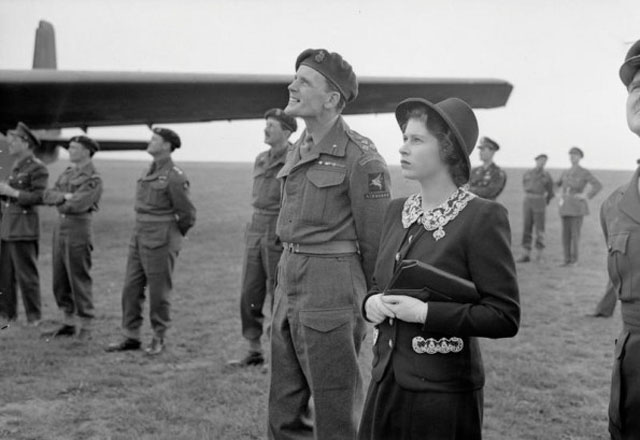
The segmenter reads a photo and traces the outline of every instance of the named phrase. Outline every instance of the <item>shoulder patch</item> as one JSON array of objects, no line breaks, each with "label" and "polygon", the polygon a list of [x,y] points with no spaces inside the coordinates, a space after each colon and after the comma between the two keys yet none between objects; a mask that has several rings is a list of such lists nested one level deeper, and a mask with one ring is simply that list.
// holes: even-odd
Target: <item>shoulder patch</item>
[{"label": "shoulder patch", "polygon": [[363,152],[377,152],[376,146],[370,139],[363,136],[353,130],[350,129],[346,131],[347,136],[357,145],[358,145]]}]

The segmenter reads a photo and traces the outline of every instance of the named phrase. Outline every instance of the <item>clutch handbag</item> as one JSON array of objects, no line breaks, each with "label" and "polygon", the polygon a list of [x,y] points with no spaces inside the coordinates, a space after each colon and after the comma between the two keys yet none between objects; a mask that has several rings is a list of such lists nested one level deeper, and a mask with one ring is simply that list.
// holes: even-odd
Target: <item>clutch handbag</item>
[{"label": "clutch handbag", "polygon": [[393,276],[384,292],[385,295],[407,295],[425,301],[455,302],[462,303],[479,303],[480,297],[473,282],[441,270],[429,264],[414,260],[402,260],[397,266]]}]

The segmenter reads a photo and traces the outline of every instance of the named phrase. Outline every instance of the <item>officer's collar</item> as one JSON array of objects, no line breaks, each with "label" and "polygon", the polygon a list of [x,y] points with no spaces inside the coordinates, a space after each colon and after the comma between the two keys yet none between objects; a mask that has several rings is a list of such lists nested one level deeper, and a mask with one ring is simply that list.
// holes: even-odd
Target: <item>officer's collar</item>
[{"label": "officer's collar", "polygon": [[169,164],[172,164],[172,160],[171,156],[169,156],[156,160],[152,162],[155,163],[155,170],[157,171],[163,168]]},{"label": "officer's collar", "polygon": [[33,160],[34,156],[33,154],[30,154],[22,158],[18,159],[17,159],[12,168],[17,169],[28,163],[32,160]]},{"label": "officer's collar", "polygon": [[624,192],[619,205],[621,211],[633,218],[636,222],[640,223],[640,196],[638,192],[638,181],[640,174],[640,166],[632,176],[631,181],[628,187]]},{"label": "officer's collar", "polygon": [[327,154],[341,157],[345,155],[347,143],[349,139],[346,133],[350,129],[343,119],[340,115],[333,125],[324,137],[316,145],[315,149],[321,154]]},{"label": "officer's collar", "polygon": [[79,167],[74,167],[74,168],[78,173],[83,174],[92,174],[95,169],[95,168],[91,160]]}]

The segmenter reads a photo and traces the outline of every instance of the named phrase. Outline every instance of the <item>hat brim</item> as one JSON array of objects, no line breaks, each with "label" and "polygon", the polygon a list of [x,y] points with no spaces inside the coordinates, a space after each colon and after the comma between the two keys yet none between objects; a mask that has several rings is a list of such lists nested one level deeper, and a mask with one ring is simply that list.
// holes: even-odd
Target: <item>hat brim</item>
[{"label": "hat brim", "polygon": [[621,67],[619,73],[620,78],[625,86],[628,86],[632,81],[636,73],[640,68],[640,56],[636,56],[626,60]]},{"label": "hat brim", "polygon": [[470,150],[468,149],[465,141],[455,124],[449,117],[449,116],[433,103],[422,98],[409,98],[400,102],[396,108],[395,114],[397,122],[401,129],[406,122],[405,116],[410,108],[416,107],[420,105],[431,109],[437,113],[445,122],[456,138],[458,146],[458,153],[464,158],[467,168],[468,178],[470,178],[471,170],[471,166],[469,156]]}]

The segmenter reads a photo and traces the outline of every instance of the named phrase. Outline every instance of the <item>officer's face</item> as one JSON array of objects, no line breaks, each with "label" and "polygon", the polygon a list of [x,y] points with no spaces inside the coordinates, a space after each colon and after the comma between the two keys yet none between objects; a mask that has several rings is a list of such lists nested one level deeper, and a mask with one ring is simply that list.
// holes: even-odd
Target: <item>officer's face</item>
[{"label": "officer's face", "polygon": [[403,177],[414,180],[422,181],[442,172],[449,172],[446,166],[442,161],[440,155],[440,148],[437,139],[427,130],[425,122],[415,118],[408,121],[403,134],[403,144],[400,149],[401,160],[400,164]]},{"label": "officer's face", "polygon": [[9,152],[10,156],[19,156],[25,153],[29,149],[29,145],[28,141],[21,136],[17,134],[13,133],[8,133],[7,140],[8,138]]},{"label": "officer's face", "polygon": [[547,159],[548,158],[542,157],[535,159],[536,165],[537,168],[542,169],[546,165]]},{"label": "officer's face", "polygon": [[628,87],[628,94],[626,110],[628,126],[632,132],[639,136],[640,136],[640,69],[635,75]]},{"label": "officer's face", "polygon": [[569,156],[570,161],[572,165],[576,165],[580,162],[581,158],[580,154],[576,153],[570,153]]},{"label": "officer's face", "polygon": [[90,151],[82,144],[78,142],[70,142],[68,150],[69,154],[69,160],[73,163],[78,163],[84,161],[90,157]]},{"label": "officer's face", "polygon": [[282,145],[288,138],[289,131],[283,129],[280,122],[276,119],[271,117],[266,119],[266,125],[264,131],[264,142],[271,146]]},{"label": "officer's face", "polygon": [[491,149],[485,146],[479,146],[478,148],[479,152],[479,156],[481,161],[485,162],[492,159],[495,152]]},{"label": "officer's face", "polygon": [[289,100],[285,112],[291,116],[302,117],[315,117],[320,115],[329,108],[336,105],[340,96],[338,92],[333,92],[328,89],[327,81],[324,76],[315,70],[305,65],[300,65],[293,80],[288,87],[289,93]]},{"label": "officer's face", "polygon": [[153,156],[161,153],[167,151],[171,151],[170,144],[163,139],[160,135],[154,133],[149,143],[147,148],[147,152]]}]

